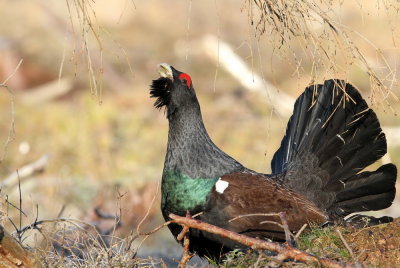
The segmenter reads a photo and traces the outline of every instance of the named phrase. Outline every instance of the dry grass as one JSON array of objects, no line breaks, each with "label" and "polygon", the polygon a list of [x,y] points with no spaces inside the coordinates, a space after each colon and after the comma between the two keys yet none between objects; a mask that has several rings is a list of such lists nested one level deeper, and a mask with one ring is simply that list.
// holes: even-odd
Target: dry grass
[{"label": "dry grass", "polygon": [[[94,6],[96,2],[85,0],[72,0],[74,1],[65,0],[69,15],[71,30],[72,33],[80,43],[75,42],[75,46],[73,50],[73,61],[77,64],[81,56],[83,57],[88,77],[89,85],[92,94],[96,96],[101,102],[102,96],[103,62],[103,48],[100,35],[102,31],[101,28],[96,20],[96,14]],[[59,77],[61,77],[65,58],[64,56],[60,66]],[[91,55],[96,52],[96,56]],[[97,62],[93,61],[97,58]]]},{"label": "dry grass", "polygon": [[[361,33],[342,22],[341,8],[344,3],[340,1],[317,1],[313,0],[301,1],[292,0],[270,1],[245,0],[250,23],[255,25],[255,31],[258,36],[267,36],[275,51],[285,59],[292,59],[299,74],[302,69],[304,73],[304,57],[308,57],[312,60],[310,85],[323,79],[343,74],[348,80],[352,65],[357,65],[366,73],[369,78],[372,91],[371,102],[386,105],[394,112],[394,108],[390,104],[389,98],[398,99],[391,89],[399,86],[397,67],[391,63],[389,57],[369,39]],[[399,14],[400,7],[399,3],[392,1],[378,1],[370,6],[374,5],[387,16],[389,25],[393,24]],[[395,27],[390,27],[393,38],[393,46],[396,47],[398,31]],[[362,43],[366,43],[375,55],[374,59],[368,57]],[[370,12],[370,7],[366,8],[359,2],[360,13],[364,14]],[[365,13],[363,8],[368,9]]]},{"label": "dry grass", "polygon": [[111,234],[107,236],[101,235],[94,227],[86,228],[90,225],[82,225],[82,223],[76,223],[72,221],[57,222],[48,228],[41,228],[40,234],[45,238],[41,246],[35,248],[35,254],[44,267],[133,267],[139,263],[135,258],[136,251],[126,249],[126,240],[115,236]]},{"label": "dry grass", "polygon": [[[17,241],[26,247],[33,262],[41,267],[61,267],[65,268],[76,267],[119,267],[124,268],[141,266],[148,267],[157,267],[161,260],[142,259],[136,257],[138,248],[149,235],[147,233],[131,235],[126,234],[126,229],[122,236],[120,232],[121,227],[126,227],[125,224],[133,224],[130,222],[122,223],[121,216],[122,209],[120,208],[115,215],[104,213],[97,208],[95,210],[96,218],[93,216],[87,217],[87,221],[69,218],[40,219],[38,206],[35,211],[30,211],[25,213],[21,208],[25,198],[20,191],[20,197],[19,204],[15,205],[8,200],[8,197],[4,197],[2,201],[1,225],[5,225],[6,221],[10,222],[14,230],[12,234]],[[33,213],[36,215],[27,226],[23,226],[24,218],[29,216]],[[152,207],[148,207],[145,218],[141,219],[139,225],[147,219],[152,211]],[[11,217],[16,212],[20,217]],[[60,215],[65,211],[61,210]],[[153,195],[153,200],[157,195]],[[28,247],[29,243],[33,247]]]}]

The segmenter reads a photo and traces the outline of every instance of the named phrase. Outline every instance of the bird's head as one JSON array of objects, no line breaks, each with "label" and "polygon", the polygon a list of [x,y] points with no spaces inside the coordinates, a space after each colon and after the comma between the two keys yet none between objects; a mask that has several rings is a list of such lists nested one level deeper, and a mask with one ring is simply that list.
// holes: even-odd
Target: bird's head
[{"label": "bird's head", "polygon": [[157,99],[154,104],[155,107],[160,109],[165,106],[167,110],[167,116],[168,118],[174,113],[178,110],[191,109],[189,108],[198,107],[198,103],[195,92],[193,86],[191,78],[188,74],[181,72],[177,70],[168,64],[164,63],[158,64],[158,70],[161,77],[157,80],[153,80],[150,90],[150,96]]}]

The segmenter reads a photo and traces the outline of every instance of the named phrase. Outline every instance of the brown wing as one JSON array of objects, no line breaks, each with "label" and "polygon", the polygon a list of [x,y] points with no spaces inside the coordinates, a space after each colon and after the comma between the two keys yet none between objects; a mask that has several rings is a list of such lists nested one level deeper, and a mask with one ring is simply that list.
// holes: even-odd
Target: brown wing
[{"label": "brown wing", "polygon": [[284,233],[282,228],[275,224],[261,222],[266,221],[272,221],[281,223],[279,216],[248,216],[235,219],[234,218],[242,215],[253,214],[261,214],[285,212],[290,230],[297,231],[306,223],[321,224],[327,220],[327,215],[304,197],[284,187],[274,180],[265,175],[247,172],[239,172],[222,176],[214,188],[210,196],[206,212],[202,218],[206,221],[220,226],[227,229],[252,236],[275,239],[284,239]]}]

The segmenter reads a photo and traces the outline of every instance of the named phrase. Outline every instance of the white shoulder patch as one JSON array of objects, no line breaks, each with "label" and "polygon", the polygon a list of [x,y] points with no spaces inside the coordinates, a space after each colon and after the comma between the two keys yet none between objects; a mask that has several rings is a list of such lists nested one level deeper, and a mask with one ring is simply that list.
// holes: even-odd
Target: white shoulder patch
[{"label": "white shoulder patch", "polygon": [[228,182],[223,180],[220,177],[219,179],[216,183],[215,185],[216,191],[220,193],[221,195],[224,192],[229,185],[229,183]]}]

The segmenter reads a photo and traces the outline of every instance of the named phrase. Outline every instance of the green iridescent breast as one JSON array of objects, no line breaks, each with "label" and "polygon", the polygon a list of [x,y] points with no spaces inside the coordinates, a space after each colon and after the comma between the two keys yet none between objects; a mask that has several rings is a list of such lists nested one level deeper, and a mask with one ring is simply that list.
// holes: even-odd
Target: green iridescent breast
[{"label": "green iridescent breast", "polygon": [[207,200],[208,195],[219,178],[197,178],[193,179],[186,175],[178,172],[165,171],[162,180],[162,194],[161,207],[165,217],[170,213],[181,215],[185,215],[188,209],[192,214],[197,213],[203,210]]}]

